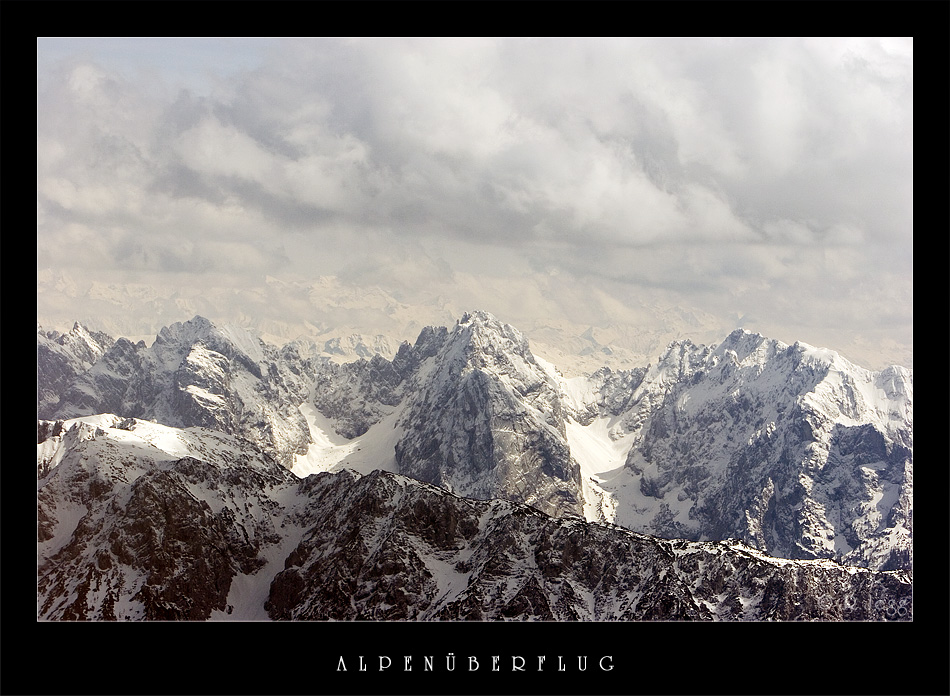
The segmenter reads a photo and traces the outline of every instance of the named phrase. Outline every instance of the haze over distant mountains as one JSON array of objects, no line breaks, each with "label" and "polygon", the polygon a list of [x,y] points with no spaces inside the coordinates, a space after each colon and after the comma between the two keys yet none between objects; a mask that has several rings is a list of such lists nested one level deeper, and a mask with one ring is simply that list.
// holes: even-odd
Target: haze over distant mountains
[{"label": "haze over distant mountains", "polygon": [[[711,312],[676,302],[661,292],[639,289],[633,295],[628,288],[564,282],[563,273],[539,273],[528,269],[503,280],[437,267],[422,269],[379,269],[379,278],[362,284],[344,276],[324,276],[312,281],[266,278],[255,288],[175,286],[165,282],[159,287],[140,282],[78,282],[67,271],[38,270],[37,323],[66,333],[77,320],[92,329],[150,343],[163,326],[198,314],[250,330],[278,347],[293,340],[311,341],[329,357],[341,361],[380,354],[390,359],[403,341],[413,341],[424,326],[449,325],[472,306],[492,307],[494,314],[517,326],[530,339],[533,351],[573,377],[603,367],[628,368],[649,364],[671,341],[687,337],[698,343],[713,344],[736,328],[745,328],[790,342],[803,339],[814,345],[831,346],[857,364],[879,371],[892,364],[913,368],[913,344],[883,327],[877,334],[839,333],[812,326],[810,340],[765,317]],[[401,274],[424,282],[400,281]]]}]

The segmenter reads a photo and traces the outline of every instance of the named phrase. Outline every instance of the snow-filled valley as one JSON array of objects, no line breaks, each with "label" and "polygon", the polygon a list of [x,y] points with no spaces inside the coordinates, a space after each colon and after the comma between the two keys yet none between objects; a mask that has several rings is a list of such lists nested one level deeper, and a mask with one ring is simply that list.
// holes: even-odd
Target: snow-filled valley
[{"label": "snow-filled valley", "polygon": [[301,404],[300,409],[307,421],[312,441],[304,455],[295,455],[291,471],[302,478],[315,473],[352,469],[362,473],[368,473],[376,469],[395,472],[394,449],[401,433],[396,423],[400,417],[398,412],[386,417],[363,434],[349,440],[333,431],[333,422],[309,404]]}]

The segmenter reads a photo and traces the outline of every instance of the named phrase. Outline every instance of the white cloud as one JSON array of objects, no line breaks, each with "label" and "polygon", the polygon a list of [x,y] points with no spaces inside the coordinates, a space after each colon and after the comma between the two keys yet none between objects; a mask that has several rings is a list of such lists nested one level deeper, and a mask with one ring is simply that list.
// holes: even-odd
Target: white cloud
[{"label": "white cloud", "polygon": [[[881,314],[913,318],[907,298],[913,277],[913,45],[911,39],[533,40],[458,39],[288,40],[244,44],[250,59],[227,61],[226,41],[173,42],[175,60],[165,64],[157,42],[124,63],[130,44],[102,39],[74,59],[51,40],[38,43],[37,196],[38,263],[97,280],[130,272],[194,277],[195,293],[206,287],[210,273],[252,293],[266,275],[298,279],[339,272],[348,278],[387,277],[387,259],[401,258],[388,279],[406,292],[415,277],[422,285],[476,268],[487,277],[542,271],[547,278],[571,279],[590,292],[662,292],[677,302],[727,316],[796,317],[797,327],[824,324],[829,313],[854,334],[875,323],[865,304],[848,314],[875,278],[886,277],[899,291],[875,295]],[[188,77],[189,44],[195,52],[194,79]],[[534,298],[536,311],[554,311]]]},{"label": "white cloud", "polygon": [[258,182],[270,180],[278,166],[274,156],[262,150],[252,138],[230,126],[224,126],[212,118],[205,118],[197,125],[181,134],[178,138],[177,153],[184,165],[200,173],[215,176],[235,176]]}]

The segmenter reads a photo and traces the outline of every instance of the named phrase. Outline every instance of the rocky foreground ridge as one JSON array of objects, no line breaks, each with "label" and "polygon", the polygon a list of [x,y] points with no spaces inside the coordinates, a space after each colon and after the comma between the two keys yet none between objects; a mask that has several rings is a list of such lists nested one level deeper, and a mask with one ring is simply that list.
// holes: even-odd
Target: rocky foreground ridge
[{"label": "rocky foreground ridge", "polygon": [[433,485],[388,472],[361,475],[351,471],[318,474],[299,479],[250,442],[204,428],[180,429],[112,415],[41,423],[38,436],[38,617],[44,620],[205,620],[209,619],[350,620],[912,620],[912,579],[907,571],[879,571],[841,566],[828,560],[798,561],[771,558],[736,540],[709,542],[666,540],[573,517],[553,517],[518,502],[462,498]]}]

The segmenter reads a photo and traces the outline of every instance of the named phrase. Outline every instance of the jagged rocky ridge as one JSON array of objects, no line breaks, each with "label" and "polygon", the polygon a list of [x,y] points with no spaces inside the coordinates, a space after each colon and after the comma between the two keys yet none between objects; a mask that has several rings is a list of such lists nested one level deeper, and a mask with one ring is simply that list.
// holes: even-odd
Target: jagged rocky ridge
[{"label": "jagged rocky ridge", "polygon": [[[599,478],[611,504],[604,516],[624,526],[662,536],[697,539],[738,538],[774,556],[790,558],[833,558],[849,564],[878,568],[912,567],[913,385],[911,371],[895,366],[877,374],[849,363],[835,353],[800,344],[790,346],[744,331],[735,331],[716,347],[696,346],[688,341],[673,344],[657,363],[647,369],[632,392],[625,386],[618,391],[607,382],[595,392],[598,408],[578,414],[589,423],[598,421],[614,441],[627,443],[622,468]],[[626,399],[618,409],[609,403],[618,396]]]},{"label": "jagged rocky ridge", "polygon": [[[601,370],[586,378],[563,379],[555,368],[534,357],[522,334],[485,312],[466,314],[452,329],[426,328],[414,344],[402,344],[392,361],[379,357],[339,365],[318,358],[298,344],[276,349],[233,329],[220,329],[201,318],[165,329],[150,349],[120,339],[92,367],[75,378],[55,408],[42,409],[39,416],[60,419],[109,411],[177,426],[208,426],[248,439],[290,470],[317,436],[299,408],[310,405],[355,446],[385,428],[388,448],[367,466],[388,468],[467,497],[525,502],[552,515],[580,515],[657,536],[703,540],[736,538],[773,556],[802,559],[828,558],[875,569],[912,567],[912,372],[896,366],[877,374],[855,366],[833,353],[801,344],[789,345],[737,330],[718,346],[697,346],[688,341],[673,343],[655,365],[628,371]],[[355,460],[328,448],[326,470],[340,470]]]},{"label": "jagged rocky ridge", "polygon": [[709,543],[665,540],[571,518],[553,518],[529,506],[509,502],[466,499],[404,477],[378,472],[359,478],[347,473],[313,475],[300,487],[319,502],[314,526],[284,563],[286,568],[274,577],[266,607],[274,619],[401,620],[517,620],[610,621],[645,620],[879,620],[912,618],[912,586],[906,573],[848,569],[827,561],[798,562],[773,560],[736,541]]},{"label": "jagged rocky ridge", "polygon": [[380,470],[364,476],[348,470],[298,479],[251,443],[205,428],[178,429],[134,419],[100,415],[66,422],[41,422],[38,491],[38,617],[44,620],[205,620],[210,619],[417,620],[912,620],[912,583],[908,572],[845,568],[829,561],[792,561],[770,558],[737,541],[699,542],[665,540],[572,517],[552,517],[526,505],[506,501],[465,499],[430,484]]},{"label": "jagged rocky ridge", "polygon": [[[253,441],[288,467],[293,453],[305,450],[310,438],[307,422],[298,407],[307,397],[314,370],[312,356],[300,354],[298,343],[278,349],[234,327],[219,328],[200,316],[162,329],[151,346],[119,338],[92,365],[69,383],[55,404],[49,399],[38,406],[39,419],[65,419],[104,412],[148,420],[175,427],[204,427],[234,434]],[[43,386],[48,380],[41,364],[38,382]]]},{"label": "jagged rocky ridge", "polygon": [[43,413],[51,412],[72,381],[89,369],[116,342],[111,337],[101,332],[91,332],[77,322],[70,331],[63,333],[44,330],[41,326],[37,326],[37,370],[39,377],[37,387],[38,412]]}]

